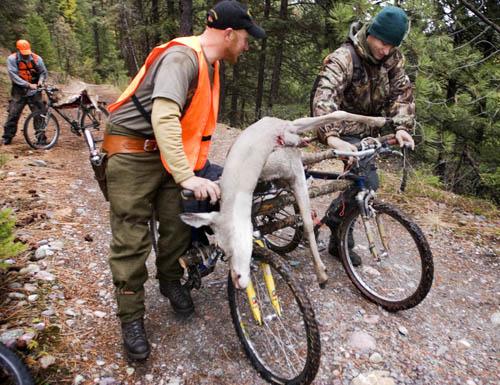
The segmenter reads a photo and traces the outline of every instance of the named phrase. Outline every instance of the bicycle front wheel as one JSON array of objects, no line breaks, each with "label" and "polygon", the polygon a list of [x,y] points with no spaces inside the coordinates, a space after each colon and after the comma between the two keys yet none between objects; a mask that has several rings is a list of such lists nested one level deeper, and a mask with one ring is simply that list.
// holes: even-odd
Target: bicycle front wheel
[{"label": "bicycle front wheel", "polygon": [[[421,229],[398,209],[390,205],[375,201],[372,206],[373,212],[369,219],[363,220],[358,209],[351,211],[341,224],[340,233],[340,253],[343,265],[350,279],[365,297],[389,311],[397,311],[412,308],[421,302],[429,292],[433,282],[433,262],[431,250]],[[361,258],[361,265],[354,267],[351,256],[354,252]]]},{"label": "bicycle front wheel", "polygon": [[32,378],[23,362],[20,359],[14,352],[10,350],[4,345],[0,342],[0,383],[7,385],[33,385],[34,383]]},{"label": "bicycle front wheel", "polygon": [[56,144],[60,134],[60,128],[57,119],[49,112],[36,111],[30,114],[25,121],[23,129],[24,138],[29,146],[35,149],[50,149]]},{"label": "bicycle front wheel", "polygon": [[234,289],[230,274],[228,280],[228,292],[231,315],[238,337],[243,345],[245,352],[260,375],[272,384],[310,384],[316,375],[319,367],[321,352],[319,330],[312,307],[303,287],[299,284],[286,263],[280,256],[270,250],[254,246],[251,270],[251,278],[253,290],[253,296],[247,291]]}]

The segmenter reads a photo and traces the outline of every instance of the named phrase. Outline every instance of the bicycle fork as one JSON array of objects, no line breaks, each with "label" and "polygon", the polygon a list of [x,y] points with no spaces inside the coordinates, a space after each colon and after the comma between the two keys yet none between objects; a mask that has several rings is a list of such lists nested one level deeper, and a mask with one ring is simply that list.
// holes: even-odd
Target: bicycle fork
[{"label": "bicycle fork", "polygon": [[[375,196],[375,192],[372,190],[361,190],[356,196],[356,201],[359,207],[364,228],[367,239],[370,252],[373,258],[376,262],[380,262],[382,257],[383,258],[387,257],[389,248],[386,238],[385,228],[382,221],[370,204]],[[382,248],[380,252],[377,249],[375,238],[377,233],[378,233]],[[375,218],[376,228],[375,230],[373,223],[370,219]]]},{"label": "bicycle fork", "polygon": [[[280,317],[282,313],[280,304],[279,299],[276,293],[276,288],[274,280],[269,264],[262,262],[261,261],[260,265],[263,274],[264,280],[267,290],[268,295],[272,305],[276,313]],[[250,280],[246,289],[246,293],[248,298],[253,317],[258,324],[262,326],[262,313],[258,301],[257,296],[252,280]],[[260,246],[264,246],[263,241],[259,240],[254,241]]]}]

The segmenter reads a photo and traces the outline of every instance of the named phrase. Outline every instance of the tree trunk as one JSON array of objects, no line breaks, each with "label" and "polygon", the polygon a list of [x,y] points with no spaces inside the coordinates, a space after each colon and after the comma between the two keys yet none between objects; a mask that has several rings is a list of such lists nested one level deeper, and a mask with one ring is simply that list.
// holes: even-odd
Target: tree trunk
[{"label": "tree trunk", "polygon": [[243,126],[245,126],[247,122],[246,121],[245,107],[246,103],[246,99],[244,98],[242,98],[240,111],[239,116],[239,123]]},{"label": "tree trunk", "polygon": [[189,36],[193,34],[193,23],[192,19],[193,17],[192,0],[180,0],[180,9],[181,13],[180,22],[180,30],[179,32],[180,36]]},{"label": "tree trunk", "polygon": [[154,46],[158,45],[160,43],[160,39],[159,28],[160,28],[159,21],[160,17],[159,10],[158,0],[152,0],[151,3],[151,20],[153,25],[153,29],[152,44]]},{"label": "tree trunk", "polygon": [[226,101],[227,89],[226,70],[226,66],[224,61],[221,61],[220,64],[219,74],[220,78],[220,96],[219,109],[218,120],[222,120],[222,117],[224,117],[226,112]]},{"label": "tree trunk", "polygon": [[139,65],[133,42],[131,38],[131,34],[126,7],[125,3],[121,3],[120,10],[120,18],[118,28],[121,36],[120,41],[121,42],[120,47],[127,66],[129,76],[133,76],[139,71]]},{"label": "tree trunk", "polygon": [[173,16],[174,16],[175,11],[174,4],[174,0],[166,0],[167,12],[168,15],[172,17]]},{"label": "tree trunk", "polygon": [[[268,105],[269,111],[272,112],[273,102],[278,99],[279,93],[280,80],[281,72],[281,68],[283,56],[284,44],[284,38],[287,32],[283,30],[278,32],[278,42],[274,59],[273,70],[271,85],[269,96]],[[287,17],[288,0],[281,0],[280,12],[279,16],[281,20],[285,21]]]},{"label": "tree trunk", "polygon": [[231,90],[232,91],[231,98],[230,122],[230,127],[235,127],[239,126],[238,107],[239,87],[238,89],[239,69],[239,64],[235,64],[233,67],[233,74]]},{"label": "tree trunk", "polygon": [[[141,26],[148,26],[149,24],[144,11],[143,0],[136,0],[136,5],[138,13],[139,18],[138,19]],[[142,55],[144,58],[147,54],[147,53],[151,51],[151,46],[149,34],[147,28],[144,28],[142,44],[143,50]]]},{"label": "tree trunk", "polygon": [[98,67],[97,71],[99,72],[99,65],[100,65],[102,61],[100,45],[99,36],[99,26],[97,20],[97,16],[98,16],[95,3],[93,1],[91,9],[92,15],[94,22],[92,23],[92,27],[94,43],[95,53],[95,57],[96,63]]},{"label": "tree trunk", "polygon": [[[265,72],[266,57],[267,43],[267,38],[262,39],[261,48],[259,55],[259,68],[258,73],[257,86],[255,110],[255,120],[261,119],[262,115],[262,103],[264,90]],[[271,6],[271,0],[265,0],[264,18],[266,21],[269,17]]]}]

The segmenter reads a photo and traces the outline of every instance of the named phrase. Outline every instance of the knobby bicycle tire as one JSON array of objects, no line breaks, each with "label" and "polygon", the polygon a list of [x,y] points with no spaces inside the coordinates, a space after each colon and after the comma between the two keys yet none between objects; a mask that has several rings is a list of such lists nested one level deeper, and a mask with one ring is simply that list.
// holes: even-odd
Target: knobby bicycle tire
[{"label": "knobby bicycle tire", "polygon": [[[433,280],[433,259],[430,247],[422,231],[417,224],[410,219],[397,208],[389,204],[376,201],[372,204],[379,219],[383,223],[386,235],[385,239],[388,246],[387,259],[381,258],[380,262],[373,258],[368,247],[362,245],[362,236],[354,235],[364,233],[364,227],[357,223],[362,223],[359,209],[353,209],[347,215],[340,226],[339,249],[343,265],[350,279],[366,298],[392,312],[409,309],[419,304],[427,295],[431,288]],[[362,259],[363,263],[357,267],[353,266],[350,255],[353,251]],[[352,235],[352,244],[349,244],[349,232],[352,227]],[[381,245],[376,236],[375,245]],[[388,281],[392,277],[395,282],[394,285]],[[362,235],[366,237],[366,232]]]},{"label": "knobby bicycle tire", "polygon": [[34,382],[28,370],[24,364],[18,356],[4,345],[0,342],[0,383],[7,385],[34,385]]},{"label": "knobby bicycle tire", "polygon": [[[259,326],[252,317],[248,307],[248,299],[244,290],[235,289],[229,273],[228,280],[228,296],[231,315],[237,334],[247,356],[261,377],[273,384],[287,384],[292,385],[309,384],[314,380],[320,365],[321,350],[319,330],[311,304],[304,289],[298,282],[287,263],[279,255],[268,249],[254,246],[253,257],[253,262],[265,262],[271,267],[276,285],[276,293],[283,306],[282,316],[277,316],[272,307],[271,302],[267,296],[267,292],[258,297],[262,312],[263,325]],[[277,360],[285,358],[287,349],[291,349],[295,346],[299,346],[296,350],[306,357],[298,357],[297,352],[290,352],[293,359],[298,359],[301,367],[290,369],[290,357],[280,369]],[[254,275],[252,281],[257,293],[259,293],[259,285]],[[269,332],[275,346],[268,346],[270,339],[263,335]],[[285,376],[279,369],[292,371],[291,375]],[[283,332],[274,333],[275,328],[283,327]],[[265,341],[261,351],[258,338]],[[301,334],[298,339],[294,336]]]},{"label": "knobby bicycle tire", "polygon": [[[28,145],[34,149],[44,149],[46,150],[54,147],[57,142],[60,135],[60,129],[58,121],[54,115],[50,114],[47,121],[47,113],[40,111],[35,111],[28,115],[24,123],[23,130],[24,138]],[[35,126],[35,119],[38,118],[43,121],[42,128],[46,137],[44,142],[39,140],[42,138],[37,138]],[[48,132],[48,127],[50,127],[50,132]],[[51,134],[53,129],[53,134]]]}]

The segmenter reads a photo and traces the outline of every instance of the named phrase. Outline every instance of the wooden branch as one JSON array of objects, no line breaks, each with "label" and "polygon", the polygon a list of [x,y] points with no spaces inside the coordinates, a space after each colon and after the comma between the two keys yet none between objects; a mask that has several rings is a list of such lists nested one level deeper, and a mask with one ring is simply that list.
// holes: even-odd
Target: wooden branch
[{"label": "wooden branch", "polygon": [[500,34],[500,27],[496,24],[487,18],[476,8],[466,0],[460,0],[464,6],[468,9],[488,25],[492,27],[496,32]]},{"label": "wooden branch", "polygon": [[[291,194],[287,193],[278,196],[274,198],[254,203],[252,210],[252,215],[254,216],[275,214],[287,206],[295,204],[295,197]],[[316,197],[338,191],[343,191],[354,182],[347,180],[334,180],[308,189],[310,199],[312,199]]]},{"label": "wooden branch", "polygon": [[333,149],[329,149],[324,151],[312,153],[303,153],[301,157],[303,165],[308,165],[318,163],[324,160],[329,159],[335,158],[336,156]]}]

